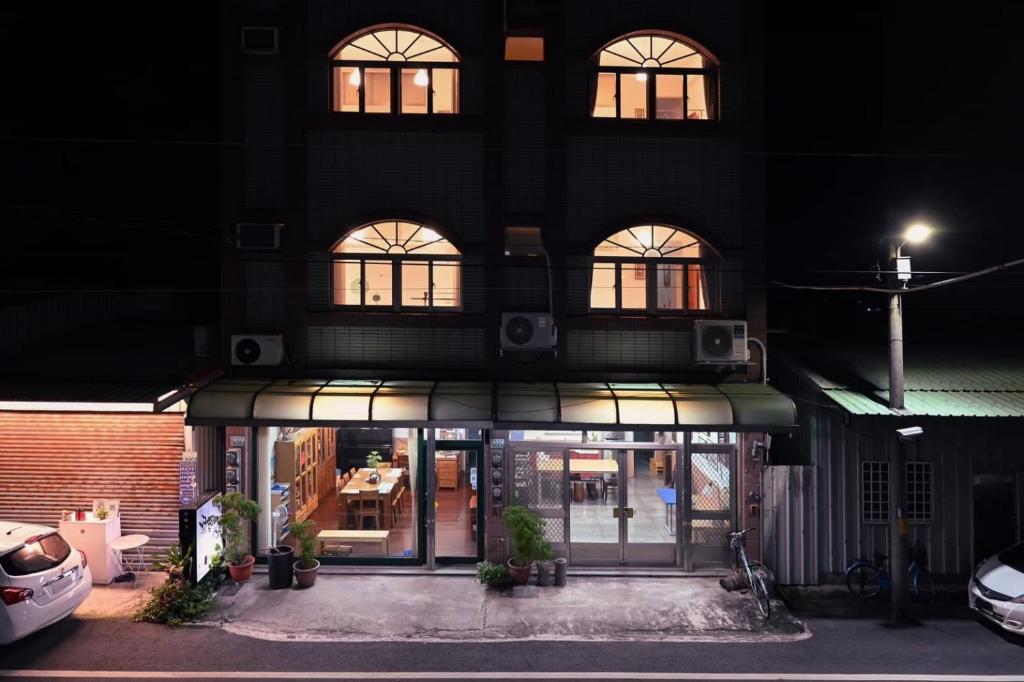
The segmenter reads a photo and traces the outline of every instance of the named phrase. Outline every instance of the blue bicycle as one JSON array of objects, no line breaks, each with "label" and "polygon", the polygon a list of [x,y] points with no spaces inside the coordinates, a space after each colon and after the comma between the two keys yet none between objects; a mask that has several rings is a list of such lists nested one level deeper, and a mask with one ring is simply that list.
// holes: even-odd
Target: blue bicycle
[{"label": "blue bicycle", "polygon": [[[884,590],[891,593],[892,580],[886,565],[887,555],[875,555],[875,562],[862,559],[852,561],[846,572],[846,582],[849,590],[855,596],[868,600],[877,596]],[[917,603],[930,603],[934,601],[936,593],[934,579],[928,570],[916,559],[911,559],[908,569],[910,580],[910,599]]]}]

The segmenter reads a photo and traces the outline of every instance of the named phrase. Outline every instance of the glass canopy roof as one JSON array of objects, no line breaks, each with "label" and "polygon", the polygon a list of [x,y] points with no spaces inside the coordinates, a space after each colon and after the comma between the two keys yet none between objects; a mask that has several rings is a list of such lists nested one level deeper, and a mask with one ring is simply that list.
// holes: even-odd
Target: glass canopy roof
[{"label": "glass canopy roof", "polygon": [[191,397],[187,418],[189,423],[276,425],[312,422],[346,425],[414,425],[472,423],[490,428],[537,425],[584,429],[615,425],[644,430],[712,429],[751,430],[785,430],[796,426],[796,410],[792,399],[763,384],[558,383],[346,380],[267,380],[223,379],[201,389]]}]

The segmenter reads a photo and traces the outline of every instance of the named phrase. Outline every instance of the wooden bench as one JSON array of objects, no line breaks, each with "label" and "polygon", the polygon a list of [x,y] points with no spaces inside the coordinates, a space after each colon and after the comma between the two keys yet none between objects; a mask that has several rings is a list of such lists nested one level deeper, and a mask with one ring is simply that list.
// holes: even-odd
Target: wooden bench
[{"label": "wooden bench", "polygon": [[325,555],[326,544],[369,544],[379,546],[383,551],[382,556],[389,556],[389,537],[390,531],[386,530],[323,530],[317,534],[320,550],[320,555]]}]

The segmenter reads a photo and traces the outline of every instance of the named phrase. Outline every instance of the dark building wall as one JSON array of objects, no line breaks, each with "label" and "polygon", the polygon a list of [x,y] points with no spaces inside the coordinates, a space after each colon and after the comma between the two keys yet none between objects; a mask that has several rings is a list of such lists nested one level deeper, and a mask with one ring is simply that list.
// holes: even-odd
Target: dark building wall
[{"label": "dark building wall", "polygon": [[[342,3],[312,0],[305,3],[238,2],[226,15],[227,136],[249,142],[225,168],[225,226],[241,220],[285,221],[285,247],[280,253],[240,254],[225,244],[223,333],[286,333],[291,372],[365,370],[483,370],[496,377],[570,379],[601,371],[605,378],[725,378],[697,371],[692,361],[692,317],[598,316],[589,314],[589,254],[598,241],[615,230],[646,220],[678,225],[706,239],[722,256],[714,308],[703,316],[749,320],[752,334],[763,337],[764,309],[759,271],[763,269],[762,172],[748,157],[761,146],[759,99],[751,96],[760,74],[756,17],[743,2],[510,2],[507,13],[511,27],[540,30],[546,39],[544,63],[504,62],[502,8],[474,1]],[[341,312],[332,308],[330,247],[348,231],[371,219],[405,217],[437,225],[464,252],[462,312],[434,314]],[[369,26],[395,21],[421,27],[446,39],[461,56],[460,115],[453,117],[338,116],[329,110],[329,53],[344,37]],[[719,95],[722,120],[699,125],[590,119],[587,110],[592,57],[606,42],[640,28],[673,31],[699,41],[721,60]],[[542,259],[503,256],[505,225],[540,225],[552,262],[554,310],[559,330],[559,354],[536,358],[498,357],[497,330],[502,310],[545,312],[548,307],[548,273]],[[242,55],[236,34],[242,25],[281,25],[280,55]]]}]

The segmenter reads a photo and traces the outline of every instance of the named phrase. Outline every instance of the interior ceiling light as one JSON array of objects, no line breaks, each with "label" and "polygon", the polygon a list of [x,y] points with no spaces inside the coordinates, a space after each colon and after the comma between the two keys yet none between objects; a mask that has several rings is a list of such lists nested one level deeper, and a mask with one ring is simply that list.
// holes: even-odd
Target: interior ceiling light
[{"label": "interior ceiling light", "polygon": [[428,75],[425,69],[420,68],[416,73],[414,78],[414,82],[417,86],[426,87],[429,83]]},{"label": "interior ceiling light", "polygon": [[648,78],[646,71],[638,71],[635,75],[637,81],[642,82],[646,82]]},{"label": "interior ceiling light", "polygon": [[352,70],[352,72],[349,78],[349,83],[354,87],[359,87],[361,82],[360,70],[357,68]]}]

